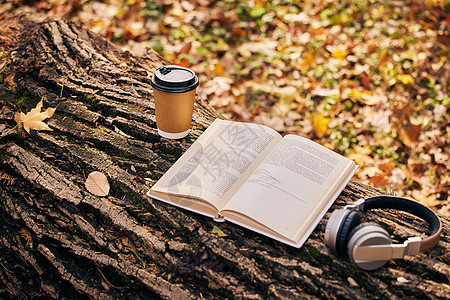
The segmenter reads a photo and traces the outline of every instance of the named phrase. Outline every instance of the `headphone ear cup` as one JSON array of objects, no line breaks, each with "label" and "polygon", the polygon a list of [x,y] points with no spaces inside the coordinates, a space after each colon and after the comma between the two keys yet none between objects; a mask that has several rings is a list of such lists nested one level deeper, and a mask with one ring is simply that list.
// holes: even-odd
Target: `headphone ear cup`
[{"label": "headphone ear cup", "polygon": [[355,261],[354,255],[357,248],[361,246],[382,245],[389,245],[393,243],[388,233],[384,228],[379,225],[375,223],[368,222],[366,223],[360,224],[353,229],[350,233],[348,237],[347,252],[349,259],[362,269],[367,270],[374,270],[380,268],[390,260],[373,260]]},{"label": "headphone ear cup", "polygon": [[333,211],[327,223],[324,238],[325,244],[332,250],[338,253],[338,254],[345,255],[347,238],[348,235],[354,226],[359,225],[362,214],[360,211],[354,211],[347,209],[340,209]]},{"label": "headphone ear cup", "polygon": [[347,215],[343,220],[339,228],[336,239],[336,245],[335,249],[338,254],[345,255],[346,253],[348,239],[351,232],[355,227],[361,223],[362,212],[358,211],[350,211]]}]

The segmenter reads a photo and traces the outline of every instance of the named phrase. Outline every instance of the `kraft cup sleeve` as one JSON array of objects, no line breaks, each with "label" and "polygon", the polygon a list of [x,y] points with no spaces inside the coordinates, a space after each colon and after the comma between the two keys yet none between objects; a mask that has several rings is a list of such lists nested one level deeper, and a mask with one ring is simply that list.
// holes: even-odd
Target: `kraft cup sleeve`
[{"label": "kraft cup sleeve", "polygon": [[155,90],[154,92],[156,121],[158,129],[164,132],[171,133],[179,133],[184,132],[189,129],[191,125],[193,109],[195,98],[195,90],[178,94],[172,93],[166,93]]}]

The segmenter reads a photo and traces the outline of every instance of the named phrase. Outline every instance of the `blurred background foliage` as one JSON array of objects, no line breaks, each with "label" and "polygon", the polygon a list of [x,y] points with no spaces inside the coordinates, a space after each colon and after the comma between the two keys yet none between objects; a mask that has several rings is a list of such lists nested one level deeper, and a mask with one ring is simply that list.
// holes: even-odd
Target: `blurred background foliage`
[{"label": "blurred background foliage", "polygon": [[19,9],[33,9],[50,15],[68,18],[101,35],[134,54],[141,55],[150,47],[172,62],[193,69],[199,76],[201,83],[197,93],[228,119],[265,124],[283,133],[292,133],[306,136],[356,161],[360,168],[354,179],[398,195],[410,197],[444,214],[450,215],[450,205],[448,193],[450,181],[449,145],[450,71],[450,2],[446,0],[315,0],[296,1],[290,0],[263,1],[209,0],[135,0],[73,1],[52,0],[48,1],[12,1],[11,5]]}]

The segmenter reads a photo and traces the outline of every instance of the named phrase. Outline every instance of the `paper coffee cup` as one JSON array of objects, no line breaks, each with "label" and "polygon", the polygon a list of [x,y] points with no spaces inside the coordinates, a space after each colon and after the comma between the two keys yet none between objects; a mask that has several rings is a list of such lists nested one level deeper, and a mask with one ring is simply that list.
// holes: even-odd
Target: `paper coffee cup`
[{"label": "paper coffee cup", "polygon": [[178,139],[186,136],[189,132],[191,124],[196,89],[199,83],[198,78],[192,70],[179,66],[173,65],[169,65],[158,68],[152,77],[151,82],[154,93],[155,109],[156,121],[159,135],[166,138],[173,139]]}]

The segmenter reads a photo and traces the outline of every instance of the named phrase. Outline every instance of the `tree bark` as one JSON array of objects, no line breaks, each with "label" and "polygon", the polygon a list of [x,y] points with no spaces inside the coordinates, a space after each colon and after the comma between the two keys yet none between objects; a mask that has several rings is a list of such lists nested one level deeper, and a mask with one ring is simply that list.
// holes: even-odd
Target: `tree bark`
[{"label": "tree bark", "polygon": [[[215,223],[208,218],[155,201],[143,195],[219,115],[201,99],[196,100],[191,134],[181,140],[173,141],[160,138],[157,134],[150,78],[156,67],[169,63],[152,50],[140,58],[120,50],[100,37],[69,21],[48,19],[35,15],[4,12],[0,25],[0,132],[4,133],[15,126],[14,115],[16,111],[27,112],[43,99],[44,107],[57,107],[55,114],[46,121],[53,131],[31,131],[30,135],[16,128],[0,139],[0,298],[10,299],[47,298],[138,299],[161,298],[179,299],[192,298],[236,298],[253,299],[276,298],[421,298],[437,299],[449,297],[449,219],[440,215],[444,228],[440,243],[432,250],[414,257],[391,261],[384,267],[372,273],[355,268],[346,257],[334,255],[323,243],[323,232],[332,210],[363,197],[380,194],[379,190],[351,181],[301,249],[293,248],[229,223],[219,224],[228,237],[221,238],[211,232]],[[424,223],[408,214],[384,210],[371,213],[367,218],[391,229],[394,241],[402,242],[409,236],[424,235],[429,231]],[[112,188],[108,197],[97,197],[87,191],[83,184],[91,171],[100,171],[107,175]]]}]

